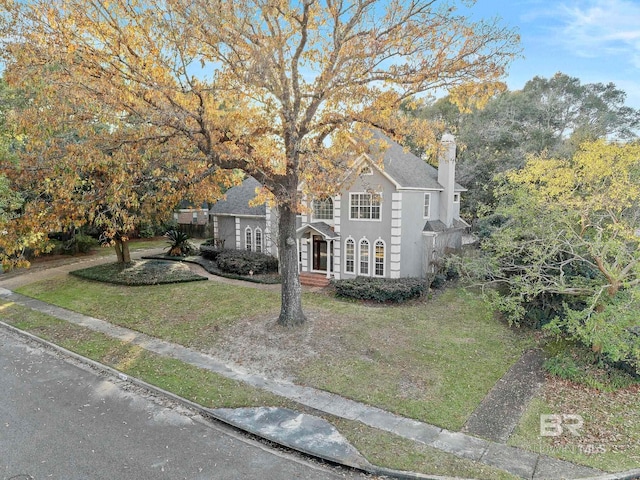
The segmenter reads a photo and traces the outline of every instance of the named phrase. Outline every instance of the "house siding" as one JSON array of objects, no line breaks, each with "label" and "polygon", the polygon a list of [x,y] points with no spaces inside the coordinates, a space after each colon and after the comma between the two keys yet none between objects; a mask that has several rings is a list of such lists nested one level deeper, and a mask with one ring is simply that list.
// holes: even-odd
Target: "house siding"
[{"label": "house siding", "polygon": [[[400,269],[403,277],[424,277],[425,273],[423,263],[415,260],[423,257],[424,253],[424,243],[422,237],[422,231],[426,222],[424,218],[424,197],[425,191],[412,191],[402,191],[402,215],[404,219],[416,219],[412,221],[404,221],[402,226],[401,255]],[[432,201],[437,196],[432,193],[431,197]]]},{"label": "house siding", "polygon": [[236,233],[235,218],[233,217],[214,216],[214,225],[217,225],[217,232],[213,237],[223,243],[224,248],[235,248],[236,242]]},{"label": "house siding", "polygon": [[[178,224],[187,224],[206,225],[208,222],[208,210],[204,209],[182,209],[177,212],[177,216],[176,220]],[[194,222],[194,213],[196,214]]]},{"label": "house siding", "polygon": [[[344,183],[350,187],[339,196],[339,200],[334,202],[334,216],[336,204],[339,205],[340,220],[338,226],[341,239],[339,251],[335,255],[334,266],[336,266],[335,261],[343,261],[342,257],[344,246],[344,241],[351,236],[358,246],[361,239],[368,239],[372,251],[376,240],[381,238],[388,250],[392,244],[391,230],[392,226],[392,217],[393,195],[396,189],[390,181],[377,170],[373,168],[373,175],[354,176]],[[350,193],[361,193],[373,191],[382,194],[380,220],[350,220]],[[352,278],[356,276],[358,270],[356,267],[356,273],[344,273],[342,263],[334,270],[343,278]],[[390,263],[391,253],[387,251],[385,255],[385,272],[391,272]],[[374,265],[372,253],[370,255],[370,262],[369,275],[372,275]]]}]

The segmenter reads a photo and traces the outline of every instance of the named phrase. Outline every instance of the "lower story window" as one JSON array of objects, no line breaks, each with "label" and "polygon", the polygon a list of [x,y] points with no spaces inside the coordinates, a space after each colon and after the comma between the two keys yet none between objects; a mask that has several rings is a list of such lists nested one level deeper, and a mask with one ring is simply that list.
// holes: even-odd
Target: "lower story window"
[{"label": "lower story window", "polygon": [[245,249],[250,251],[253,249],[252,240],[252,231],[250,227],[246,227],[245,232]]},{"label": "lower story window", "polygon": [[350,273],[355,273],[355,243],[353,239],[347,239],[345,245],[345,272]]},{"label": "lower story window", "polygon": [[374,269],[374,276],[384,276],[385,245],[382,240],[377,240],[375,244],[375,254],[374,258],[375,262]]},{"label": "lower story window", "polygon": [[262,252],[262,231],[260,228],[256,228],[255,233],[255,251],[258,252]]},{"label": "lower story window", "polygon": [[359,247],[359,275],[369,275],[369,242],[365,239],[361,239]]}]

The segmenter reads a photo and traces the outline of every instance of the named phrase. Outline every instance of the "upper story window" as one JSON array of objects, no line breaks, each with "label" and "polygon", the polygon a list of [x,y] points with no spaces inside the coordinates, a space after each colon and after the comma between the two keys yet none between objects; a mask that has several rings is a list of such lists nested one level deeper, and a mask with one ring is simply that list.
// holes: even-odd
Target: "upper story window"
[{"label": "upper story window", "polygon": [[453,199],[454,203],[459,203],[460,201],[460,193],[454,193]]},{"label": "upper story window", "polygon": [[368,193],[350,193],[350,219],[380,220],[381,216],[381,196],[377,194],[375,195]]},{"label": "upper story window", "polygon": [[318,220],[333,220],[333,201],[330,197],[323,199],[313,199],[313,217]]},{"label": "upper story window", "polygon": [[431,194],[429,193],[425,193],[424,196],[424,207],[423,214],[424,218],[430,218],[431,198]]}]

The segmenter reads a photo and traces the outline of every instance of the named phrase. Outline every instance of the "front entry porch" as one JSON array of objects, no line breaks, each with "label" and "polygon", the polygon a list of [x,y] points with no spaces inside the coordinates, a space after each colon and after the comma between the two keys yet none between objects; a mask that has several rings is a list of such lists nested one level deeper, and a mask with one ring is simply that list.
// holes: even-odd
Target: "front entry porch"
[{"label": "front entry porch", "polygon": [[323,222],[315,222],[317,223],[307,224],[297,230],[299,254],[299,272],[304,273],[323,275],[329,280],[334,270],[334,241],[339,239],[339,235],[336,234],[330,226]]}]

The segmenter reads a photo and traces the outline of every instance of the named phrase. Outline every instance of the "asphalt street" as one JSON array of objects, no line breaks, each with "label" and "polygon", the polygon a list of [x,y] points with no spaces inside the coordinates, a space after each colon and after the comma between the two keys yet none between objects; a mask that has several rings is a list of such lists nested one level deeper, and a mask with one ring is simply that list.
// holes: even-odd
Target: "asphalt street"
[{"label": "asphalt street", "polygon": [[206,479],[281,480],[291,479],[332,480],[340,478],[359,479],[368,477],[310,462],[299,456],[270,448],[224,426],[209,422],[187,409],[138,389],[120,379],[102,375],[83,365],[77,364],[6,332],[0,331],[0,478],[7,480],[47,479],[82,480]]}]

